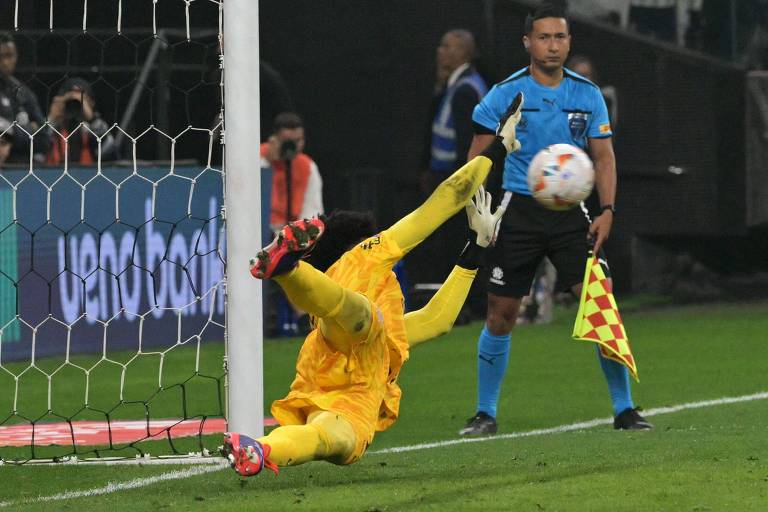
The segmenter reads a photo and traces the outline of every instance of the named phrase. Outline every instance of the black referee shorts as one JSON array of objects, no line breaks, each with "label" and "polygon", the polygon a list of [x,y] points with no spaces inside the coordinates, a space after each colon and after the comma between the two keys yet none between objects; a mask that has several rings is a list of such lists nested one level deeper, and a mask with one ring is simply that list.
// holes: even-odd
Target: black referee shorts
[{"label": "black referee shorts", "polygon": [[[588,215],[578,206],[566,211],[553,211],[545,208],[529,196],[513,194],[501,221],[497,241],[488,258],[489,279],[488,292],[495,295],[518,298],[528,295],[537,268],[544,257],[548,257],[556,269],[558,289],[566,291],[583,280],[588,251],[587,235],[590,222]],[[599,254],[604,261],[604,253]]]}]

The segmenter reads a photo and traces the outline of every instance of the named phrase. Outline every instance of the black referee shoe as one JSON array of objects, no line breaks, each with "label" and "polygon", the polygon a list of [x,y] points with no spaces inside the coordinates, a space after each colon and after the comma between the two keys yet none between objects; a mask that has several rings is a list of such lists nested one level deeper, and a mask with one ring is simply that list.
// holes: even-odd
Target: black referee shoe
[{"label": "black referee shoe", "polygon": [[486,413],[481,411],[474,416],[468,419],[464,428],[458,432],[460,436],[470,436],[491,435],[497,433],[497,424],[495,419]]},{"label": "black referee shoe", "polygon": [[638,407],[634,408],[627,408],[617,415],[614,419],[614,429],[629,430],[636,430],[653,429],[654,427],[644,418],[637,412],[642,409]]}]

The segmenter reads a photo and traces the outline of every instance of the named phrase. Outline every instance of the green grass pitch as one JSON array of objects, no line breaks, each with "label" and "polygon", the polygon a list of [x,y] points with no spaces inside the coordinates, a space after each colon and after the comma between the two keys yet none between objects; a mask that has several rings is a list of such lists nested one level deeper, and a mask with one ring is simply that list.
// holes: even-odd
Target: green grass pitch
[{"label": "green grass pitch", "polygon": [[[181,466],[128,466],[0,467],[0,510],[202,510],[313,510],[354,511],[452,510],[579,511],[585,510],[756,511],[768,510],[768,399],[693,409],[648,418],[658,427],[650,432],[615,432],[607,425],[561,433],[483,441],[395,453],[376,453],[389,448],[456,439],[456,432],[473,412],[476,373],[475,347],[479,323],[454,329],[450,334],[414,349],[400,379],[404,394],[399,422],[391,429],[378,435],[368,454],[354,466],[341,467],[317,462],[243,480],[228,469],[91,497],[32,502],[36,497],[89,490],[189,469]],[[635,402],[647,409],[768,391],[768,302],[638,310],[626,306],[622,312],[637,360],[641,382],[633,385]],[[513,336],[510,363],[499,409],[500,433],[524,432],[610,416],[610,401],[592,346],[569,339],[575,308],[558,311],[554,324],[518,328]],[[268,402],[284,393],[290,383],[299,340],[265,343],[265,394]]]}]

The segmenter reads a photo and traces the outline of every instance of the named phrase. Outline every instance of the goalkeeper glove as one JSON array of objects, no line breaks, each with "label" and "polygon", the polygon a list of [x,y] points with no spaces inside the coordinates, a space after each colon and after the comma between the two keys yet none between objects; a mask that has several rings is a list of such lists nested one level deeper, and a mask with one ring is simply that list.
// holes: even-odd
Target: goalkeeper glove
[{"label": "goalkeeper glove", "polygon": [[485,250],[493,240],[497,223],[505,211],[505,207],[499,206],[495,213],[491,214],[491,195],[481,186],[475,194],[475,198],[467,204],[466,208],[470,229],[476,233],[476,240],[469,239],[458,259],[457,265],[468,270],[478,269],[482,264]]},{"label": "goalkeeper glove", "polygon": [[516,138],[516,127],[521,118],[521,112],[524,100],[523,92],[518,92],[506,112],[501,118],[497,127],[496,134],[506,149],[508,154],[517,151],[521,148],[521,144]]},{"label": "goalkeeper glove", "polygon": [[484,187],[481,185],[475,194],[474,199],[469,202],[466,206],[466,210],[470,229],[476,233],[476,244],[484,248],[488,247],[491,243],[494,237],[499,220],[505,212],[505,206],[501,205],[496,209],[495,213],[491,213],[491,208],[492,198],[490,193],[485,191]]}]

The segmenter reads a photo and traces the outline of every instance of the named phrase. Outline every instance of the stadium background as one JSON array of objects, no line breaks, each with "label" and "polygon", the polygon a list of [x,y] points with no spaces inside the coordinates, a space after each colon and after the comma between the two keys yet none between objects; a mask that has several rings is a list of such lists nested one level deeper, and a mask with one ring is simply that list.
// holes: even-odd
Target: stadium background
[{"label": "stadium background", "polygon": [[[432,452],[384,453],[386,449],[456,438],[456,429],[473,404],[476,323],[417,349],[402,379],[407,395],[397,427],[377,438],[375,451],[351,469],[313,463],[281,473],[280,480],[253,479],[245,483],[223,471],[102,498],[93,498],[93,486],[120,490],[170,474],[154,466],[38,467],[29,472],[5,465],[0,506],[15,510],[22,501],[74,499],[74,508],[152,510],[164,507],[228,510],[237,505],[285,508],[285,503],[332,504],[333,509],[468,508],[509,502],[522,509],[613,509],[635,505],[637,509],[763,510],[765,499],[765,407],[751,403],[661,415],[666,406],[686,403],[701,406],[719,397],[764,401],[765,303],[743,303],[654,308],[656,297],[627,298],[628,292],[653,291],[682,298],[743,296],[745,291],[766,292],[766,124],[752,91],[767,90],[765,77],[729,63],[578,18],[574,19],[575,51],[595,57],[603,81],[619,88],[621,123],[616,141],[620,176],[619,216],[610,246],[623,314],[642,365],[643,382],[635,391],[659,428],[645,436],[609,436],[610,417],[598,427],[559,435],[466,444]],[[435,43],[446,28],[464,25],[479,34],[482,52],[480,68],[494,82],[527,62],[518,44],[525,2],[490,0],[399,2],[260,2],[262,56],[285,77],[297,109],[308,120],[309,152],[317,159],[325,178],[327,207],[373,208],[385,224],[418,202],[416,178],[431,91]],[[0,427],[24,427],[17,436],[29,446],[2,446],[4,462],[68,455],[91,456],[90,446],[74,447],[71,424],[82,419],[109,421],[163,419],[189,419],[194,431],[224,416],[223,325],[217,315],[208,342],[175,347],[158,373],[156,353],[136,356],[136,332],[111,325],[108,356],[118,362],[94,371],[90,401],[83,409],[83,372],[70,365],[49,381],[56,358],[33,359],[51,346],[41,342],[21,361],[7,362],[12,346],[3,345],[0,364]],[[88,32],[82,34],[84,0],[0,0],[0,27],[12,27],[14,7],[20,6],[18,76],[35,90],[45,111],[66,73],[91,80],[105,121],[121,123],[138,75],[157,41],[152,36],[152,1],[123,1],[123,35],[115,36],[116,0],[88,3]],[[134,134],[153,123],[164,134],[178,134],[187,126],[212,127],[220,110],[216,32],[217,6],[207,0],[160,0],[155,4],[164,42],[127,130]],[[502,417],[505,433],[540,431],[606,414],[606,396],[594,391],[602,384],[591,350],[567,340],[574,312],[560,308],[552,325],[520,326],[509,373],[522,383],[505,390]],[[220,434],[171,439],[168,427],[129,445],[110,440],[110,452],[96,440],[97,455],[135,456],[136,452],[181,455],[220,443]],[[269,376],[265,381],[265,402],[283,395],[292,375],[300,339],[265,342]],[[170,139],[158,131],[136,144],[141,166],[150,176],[169,170]],[[208,133],[176,140],[177,170],[194,174],[203,166]],[[183,202],[183,191],[170,186],[157,201],[163,219]],[[63,445],[50,445],[38,428],[53,420],[64,428]],[[218,206],[203,198],[198,216],[208,219],[205,228],[219,227]],[[147,329],[160,341],[176,343],[156,321]],[[31,204],[20,190],[22,213],[44,207],[40,196]],[[194,38],[186,43],[185,8],[190,6]],[[86,368],[101,355],[78,355],[73,362]],[[45,181],[58,175],[35,165],[35,176]],[[8,219],[9,201],[0,197],[0,220]],[[710,43],[728,53],[731,43],[723,37]],[[221,195],[213,179],[197,189]],[[154,228],[172,242],[167,223]],[[418,276],[420,261],[408,261],[411,274]],[[124,332],[132,334],[125,347],[115,343]],[[133,197],[143,215],[147,196]],[[194,365],[197,347],[202,348],[200,373]],[[69,492],[83,489],[79,502]],[[104,174],[125,172],[118,165]],[[93,167],[71,173],[93,174]],[[157,394],[159,376],[166,388]],[[211,167],[222,165],[216,153]]]},{"label": "stadium background", "polygon": [[[731,62],[651,40],[605,24],[573,16],[573,52],[593,57],[602,81],[618,88],[620,120],[615,142],[619,173],[618,214],[609,248],[618,291],[668,292],[693,266],[685,261],[701,262],[707,267],[706,276],[742,275],[766,270],[766,211],[767,187],[747,188],[745,69]],[[492,83],[528,62],[519,42],[527,3],[495,0],[433,0],[393,3],[295,0],[290,2],[261,2],[261,56],[284,76],[297,111],[306,118],[309,153],[317,160],[324,178],[326,208],[373,209],[382,225],[392,221],[419,202],[417,179],[432,86],[434,47],[445,29],[464,26],[478,34],[481,54],[478,66]],[[89,33],[76,36],[81,30],[82,9],[54,4],[56,35],[49,35],[45,29],[20,33],[17,75],[37,93],[44,109],[55,91],[52,77],[61,78],[60,62],[67,51],[82,67],[68,70],[93,82],[99,109],[108,123],[120,121],[134,80],[153,44],[146,21],[151,19],[151,5],[142,2],[123,13],[124,38],[111,35],[117,12],[112,2],[89,11]],[[186,125],[211,126],[218,111],[218,82],[210,78],[218,63],[215,48],[217,6],[195,6],[191,26],[211,29],[211,42],[174,46],[160,54],[150,74],[150,84],[130,124],[136,126],[154,125],[173,134]],[[156,8],[163,27],[173,27],[165,37],[183,39],[184,2],[159,2]],[[20,26],[47,27],[50,3],[42,0],[26,3],[20,11]],[[140,158],[166,160],[168,141],[160,135],[139,145]],[[191,137],[177,146],[178,155],[202,160],[200,145]],[[752,183],[766,183],[763,169],[750,165]],[[410,260],[407,269],[415,276],[425,261]],[[13,1],[1,0],[0,12],[11,13]],[[740,17],[749,17],[749,2],[740,3]],[[719,288],[727,294],[733,288],[726,285]],[[713,45],[729,46],[726,39]]]}]

